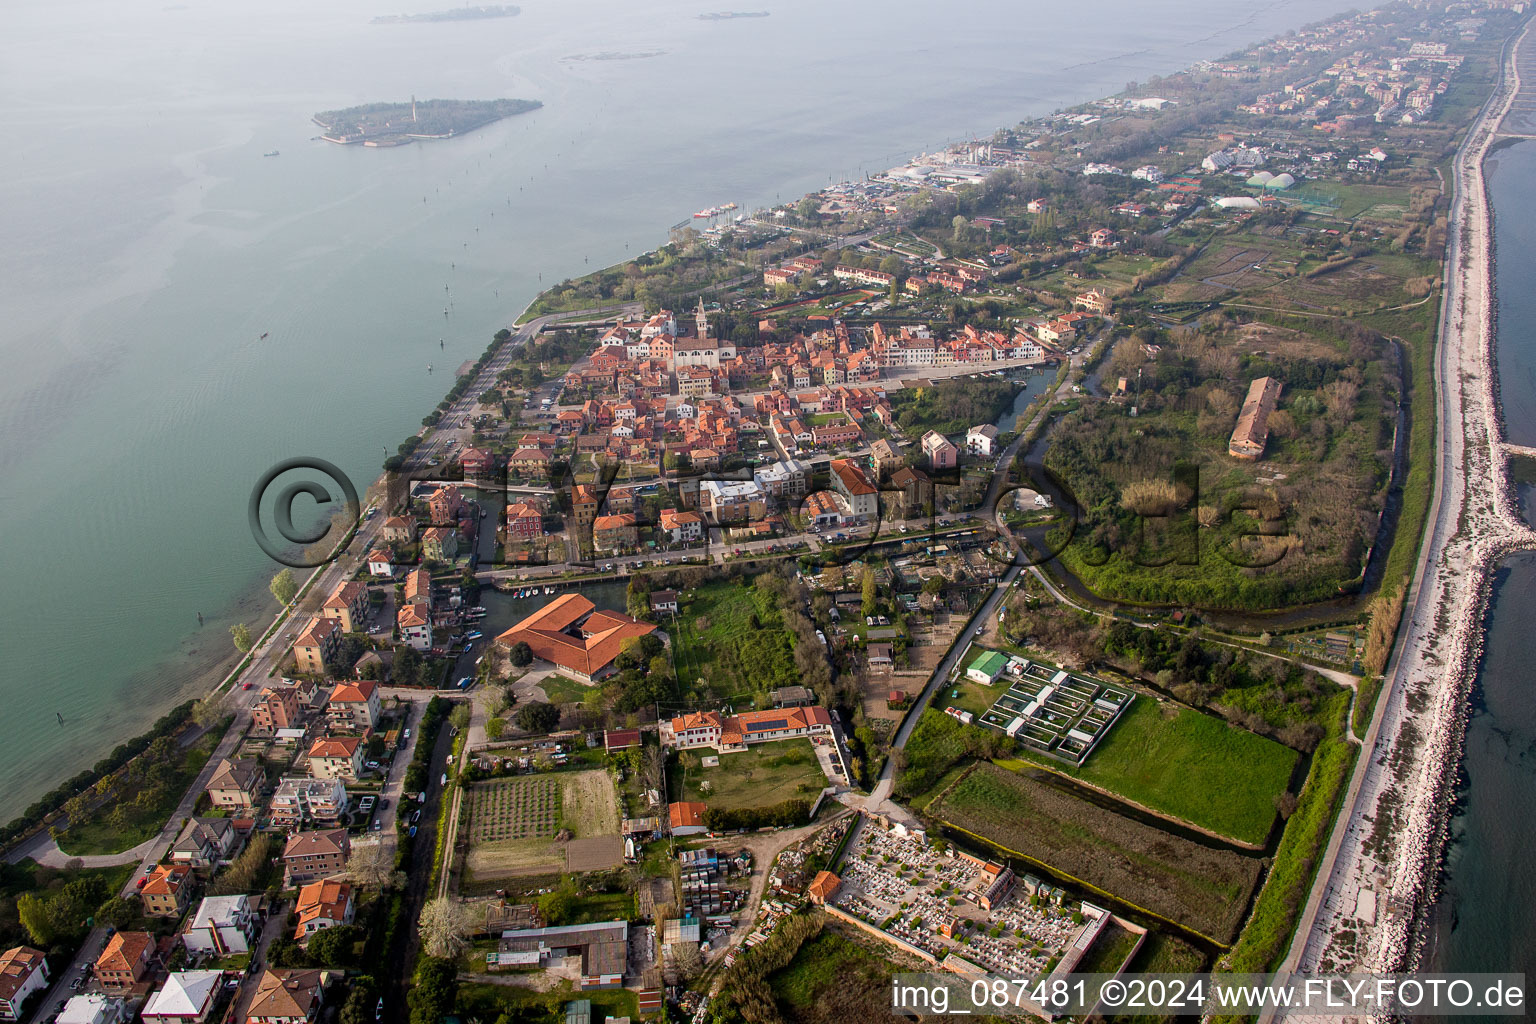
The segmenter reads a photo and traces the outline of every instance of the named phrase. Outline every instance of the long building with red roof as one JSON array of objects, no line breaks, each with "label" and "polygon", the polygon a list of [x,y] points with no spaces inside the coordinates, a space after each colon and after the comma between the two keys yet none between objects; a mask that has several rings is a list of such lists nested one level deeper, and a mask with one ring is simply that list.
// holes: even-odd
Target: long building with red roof
[{"label": "long building with red roof", "polygon": [[590,683],[608,674],[625,640],[654,633],[658,627],[615,611],[597,609],[593,602],[577,594],[565,594],[496,637],[496,644],[508,649],[520,642],[526,642],[537,658],[551,663],[562,673],[583,682]]},{"label": "long building with red roof", "polygon": [[661,722],[660,736],[663,747],[711,747],[722,753],[742,751],[754,743],[830,734],[832,722],[828,711],[819,705],[748,712],[735,715],[723,715],[715,711],[691,712]]}]

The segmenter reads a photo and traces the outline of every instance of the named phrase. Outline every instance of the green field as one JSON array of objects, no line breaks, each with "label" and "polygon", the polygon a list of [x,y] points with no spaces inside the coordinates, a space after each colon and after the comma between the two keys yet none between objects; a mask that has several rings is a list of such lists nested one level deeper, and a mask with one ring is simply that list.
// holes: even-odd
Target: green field
[{"label": "green field", "polygon": [[674,667],[678,685],[685,695],[722,697],[746,694],[799,683],[791,635],[784,628],[773,595],[736,581],[722,581],[702,586],[684,596],[677,627],[672,631]]},{"label": "green field", "polygon": [[[1262,846],[1276,815],[1274,799],[1286,790],[1298,753],[1276,742],[1189,709],[1170,710],[1142,696],[1122,715],[1083,766],[1074,768],[1041,759],[1040,765],[1106,790],[1148,808],[1243,842]],[[997,762],[1008,768],[1033,767],[1033,761],[1022,758]]]},{"label": "green field", "polygon": [[1047,784],[988,763],[977,764],[929,810],[929,816],[962,833],[992,844],[1008,855],[1034,861],[1057,874],[1224,944],[1234,939],[1262,867],[1260,858],[1207,847],[1112,812]]},{"label": "green field", "polygon": [[668,790],[673,800],[700,801],[721,809],[768,807],[796,798],[811,800],[828,784],[809,741],[801,738],[754,745],[744,752],[721,755],[719,765],[713,768],[700,767],[700,755],[713,756],[713,750],[685,751],[669,766]]}]

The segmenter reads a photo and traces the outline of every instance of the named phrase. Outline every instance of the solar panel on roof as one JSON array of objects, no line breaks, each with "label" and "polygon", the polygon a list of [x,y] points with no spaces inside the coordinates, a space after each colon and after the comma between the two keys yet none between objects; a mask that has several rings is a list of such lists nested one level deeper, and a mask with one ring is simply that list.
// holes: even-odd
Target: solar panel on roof
[{"label": "solar panel on roof", "polygon": [[748,727],[750,731],[762,731],[784,729],[788,724],[787,719],[775,719],[753,723],[750,723]]}]

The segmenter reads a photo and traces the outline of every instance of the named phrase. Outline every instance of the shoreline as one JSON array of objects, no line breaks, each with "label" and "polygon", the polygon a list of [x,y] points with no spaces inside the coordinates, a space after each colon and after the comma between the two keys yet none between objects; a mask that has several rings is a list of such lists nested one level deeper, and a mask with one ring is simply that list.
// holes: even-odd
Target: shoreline
[{"label": "shoreline", "polygon": [[1469,697],[1481,659],[1492,587],[1499,565],[1512,552],[1536,549],[1536,534],[1521,519],[1509,477],[1509,454],[1504,444],[1495,354],[1497,316],[1493,303],[1493,218],[1483,165],[1522,86],[1517,58],[1535,22],[1529,21],[1504,47],[1500,80],[1457,153],[1436,368],[1438,458],[1435,491],[1435,517],[1424,540],[1410,603],[1360,757],[1284,967],[1308,971],[1412,969],[1422,956],[1426,921],[1438,895],[1470,709]]}]

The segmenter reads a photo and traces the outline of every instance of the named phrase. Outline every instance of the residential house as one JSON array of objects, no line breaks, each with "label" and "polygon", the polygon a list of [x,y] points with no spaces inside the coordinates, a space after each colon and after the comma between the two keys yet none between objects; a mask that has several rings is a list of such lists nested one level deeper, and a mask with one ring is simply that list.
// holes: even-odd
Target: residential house
[{"label": "residential house", "polygon": [[992,456],[998,450],[998,428],[992,424],[983,424],[971,427],[966,436],[966,447],[971,454],[981,456]]},{"label": "residential house", "polygon": [[208,871],[235,855],[241,843],[240,830],[234,826],[234,819],[225,817],[195,817],[188,821],[168,852],[173,864],[184,864],[201,871]]},{"label": "residential house", "polygon": [[845,498],[853,515],[867,518],[872,521],[879,516],[878,491],[858,464],[848,459],[837,459],[831,463],[831,480],[834,491]]},{"label": "residential house", "polygon": [[327,825],[339,824],[348,809],[349,801],[343,782],[339,779],[320,779],[297,777],[282,780],[273,794],[270,806],[272,824],[284,828],[298,827],[308,823]]},{"label": "residential house", "polygon": [[480,479],[493,476],[497,467],[495,456],[491,452],[471,446],[463,448],[458,459],[466,477]]},{"label": "residential house", "polygon": [[891,442],[883,438],[879,438],[872,442],[869,450],[873,468],[877,476],[883,477],[901,467],[903,459]]},{"label": "residential house", "polygon": [[345,581],[335,588],[322,606],[321,615],[326,618],[334,619],[341,624],[342,631],[348,633],[361,632],[365,627],[369,602],[369,593],[367,585],[359,581]]},{"label": "residential house", "polygon": [[308,1024],[316,1018],[323,1002],[324,972],[319,970],[266,968],[256,982],[254,994],[246,1012],[245,1024]]},{"label": "residential house", "polygon": [[139,931],[120,931],[113,934],[95,962],[94,975],[103,988],[110,992],[121,993],[131,989],[148,975],[155,957],[156,939],[148,933]]},{"label": "residential house", "polygon": [[596,518],[599,503],[597,495],[588,485],[579,484],[573,489],[571,498],[572,508],[572,513],[579,527],[588,525]]},{"label": "residential house", "polygon": [[333,732],[350,733],[365,736],[371,734],[381,717],[380,688],[373,680],[361,680],[356,682],[343,682],[338,684],[330,694],[326,707],[328,721]]},{"label": "residential house", "polygon": [[175,971],[169,975],[164,985],[152,995],[141,1012],[143,1024],[206,1024],[225,980],[221,970]]},{"label": "residential house", "polygon": [[675,615],[679,612],[678,592],[674,590],[657,590],[650,593],[649,598],[651,613],[656,614],[664,614]]},{"label": "residential house", "polygon": [[506,536],[509,543],[534,541],[543,534],[542,515],[538,507],[530,502],[520,502],[506,506]]},{"label": "residential house", "polygon": [[608,674],[625,640],[654,633],[657,626],[639,621],[619,612],[597,609],[591,601],[580,595],[568,592],[499,635],[494,643],[508,650],[520,642],[527,642],[537,658],[550,662],[564,675],[589,683]]},{"label": "residential house", "polygon": [[890,485],[899,492],[903,516],[909,518],[915,515],[927,513],[933,500],[933,486],[930,479],[921,471],[911,467],[903,467],[890,476]]},{"label": "residential house", "polygon": [[459,534],[457,528],[434,526],[425,531],[422,536],[422,556],[430,561],[451,562],[457,557]]},{"label": "residential house", "polygon": [[765,518],[767,510],[766,494],[756,482],[743,481],[702,480],[698,487],[698,508],[716,523],[743,522],[757,522]]},{"label": "residential house", "polygon": [[296,728],[300,723],[301,705],[296,687],[288,685],[263,688],[258,701],[252,710],[253,730],[270,736],[280,729]]},{"label": "residential house", "polygon": [[819,706],[808,706],[724,715],[714,711],[693,712],[661,721],[660,738],[663,746],[684,749],[707,746],[724,753],[746,750],[750,744],[791,738],[830,735],[832,730],[831,718],[826,709]]},{"label": "residential house", "polygon": [[301,832],[291,837],[285,846],[283,856],[285,873],[284,888],[297,886],[314,880],[328,878],[343,873],[350,850],[350,840],[346,830],[340,828]]},{"label": "residential house", "polygon": [[690,510],[681,510],[674,508],[660,510],[659,516],[659,529],[673,543],[691,543],[699,541],[703,535],[704,519],[699,514]]},{"label": "residential house", "polygon": [[430,607],[423,599],[403,604],[397,612],[397,627],[402,641],[417,650],[427,650],[433,646],[433,637]]},{"label": "residential house", "polygon": [[381,529],[381,536],[386,542],[407,544],[414,543],[418,534],[418,524],[413,516],[396,515],[386,519]]},{"label": "residential house", "polygon": [[182,943],[190,953],[221,957],[250,953],[254,938],[261,929],[261,920],[246,894],[205,898],[193,914],[181,936]]},{"label": "residential house", "polygon": [[958,462],[958,448],[936,431],[929,430],[921,439],[920,447],[930,469],[937,470],[955,468]]},{"label": "residential house", "polygon": [[810,470],[804,463],[794,459],[790,459],[762,466],[754,470],[754,482],[764,491],[780,499],[791,499],[801,497],[807,493],[811,476]]},{"label": "residential house", "polygon": [[627,514],[599,516],[595,518],[592,525],[593,533],[593,544],[596,549],[614,553],[632,549],[638,544],[638,529],[635,515]]},{"label": "residential house", "polygon": [[54,1024],[125,1024],[134,1019],[133,1000],[102,994],[93,993],[70,997],[54,1019]]},{"label": "residential house", "polygon": [[700,834],[708,831],[703,819],[707,806],[704,802],[693,801],[670,802],[668,809],[669,831],[675,837],[680,837]]},{"label": "residential house", "polygon": [[1074,308],[1080,308],[1088,312],[1102,316],[1107,315],[1112,309],[1113,304],[1111,299],[1101,291],[1096,289],[1091,289],[1074,297]]},{"label": "residential house", "polygon": [[252,807],[258,798],[265,783],[265,774],[260,764],[253,759],[225,759],[220,760],[205,789],[209,797],[210,804],[215,807],[244,809]]},{"label": "residential house", "polygon": [[363,739],[354,736],[320,738],[314,741],[308,751],[309,772],[312,777],[320,779],[340,779],[355,780],[360,776],[363,758]]},{"label": "residential house", "polygon": [[337,656],[343,636],[341,624],[335,619],[317,616],[311,619],[293,647],[294,660],[298,671],[318,675],[326,674],[325,664]]},{"label": "residential house", "polygon": [[374,577],[387,578],[393,576],[395,565],[393,555],[387,546],[381,544],[370,551],[367,557],[368,572]]},{"label": "residential house", "polygon": [[180,918],[189,904],[194,884],[193,866],[184,864],[158,864],[147,877],[139,892],[145,916]]},{"label": "residential house", "polygon": [[319,931],[335,926],[352,924],[355,916],[355,905],[352,885],[334,880],[318,880],[303,886],[299,891],[296,909],[298,920],[294,938],[302,943]]},{"label": "residential house", "polygon": [[457,521],[465,509],[465,502],[457,485],[447,484],[436,489],[428,500],[428,504],[431,522],[437,526],[453,526]]},{"label": "residential house", "polygon": [[46,990],[49,983],[49,973],[43,952],[27,946],[17,946],[0,953],[0,1021],[14,1021],[19,1019],[23,1007],[32,993]]}]

